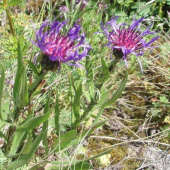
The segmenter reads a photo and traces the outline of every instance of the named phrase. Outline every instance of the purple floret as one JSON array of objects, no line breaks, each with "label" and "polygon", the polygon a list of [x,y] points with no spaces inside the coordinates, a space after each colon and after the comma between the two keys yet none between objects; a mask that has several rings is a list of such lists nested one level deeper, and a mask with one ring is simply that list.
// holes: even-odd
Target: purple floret
[{"label": "purple floret", "polygon": [[[114,49],[121,50],[123,54],[123,59],[125,62],[127,68],[127,55],[133,53],[131,54],[135,54],[141,67],[142,72],[143,71],[141,62],[140,61],[138,57],[139,55],[143,55],[146,49],[150,48],[151,50],[153,47],[154,46],[150,46],[153,42],[157,40],[159,36],[155,36],[156,33],[154,31],[150,31],[151,25],[145,29],[146,30],[142,32],[142,31],[140,28],[140,24],[143,20],[144,18],[138,19],[140,20],[135,20],[135,17],[134,19],[130,26],[126,27],[126,25],[125,23],[117,24],[117,21],[118,17],[112,17],[112,19],[105,24],[105,27],[102,22],[101,25],[101,27],[104,32],[104,33],[108,40],[108,42],[107,46],[114,50]],[[153,38],[148,42],[147,43],[144,39],[145,36],[153,34]]]},{"label": "purple floret", "polygon": [[[31,40],[32,43],[41,49],[42,52],[48,56],[51,61],[57,61],[60,63],[66,63],[70,65],[78,66],[78,67],[82,66],[76,61],[84,59],[86,57],[88,52],[91,48],[87,43],[85,40],[85,35],[84,33],[80,34],[81,28],[81,26],[76,24],[71,28],[69,30],[66,34],[63,34],[64,26],[66,26],[67,22],[68,21],[58,22],[60,21],[55,21],[51,23],[48,21],[44,21],[38,31],[35,28],[36,36],[36,42],[35,42]],[[45,31],[46,27],[47,29],[46,33]]]}]

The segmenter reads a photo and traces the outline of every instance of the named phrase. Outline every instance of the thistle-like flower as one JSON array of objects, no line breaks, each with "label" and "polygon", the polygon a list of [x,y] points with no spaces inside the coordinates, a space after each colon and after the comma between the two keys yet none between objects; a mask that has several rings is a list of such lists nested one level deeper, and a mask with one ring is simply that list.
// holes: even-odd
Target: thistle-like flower
[{"label": "thistle-like flower", "polygon": [[[117,52],[118,54],[122,54],[122,58],[125,62],[127,68],[127,58],[128,54],[135,54],[137,58],[140,65],[142,71],[143,71],[141,62],[140,61],[138,57],[138,56],[143,55],[145,51],[147,48],[151,49],[154,47],[149,45],[153,44],[152,43],[158,39],[158,36],[155,36],[156,33],[154,31],[150,31],[151,25],[148,27],[142,32],[142,31],[140,28],[140,24],[143,20],[144,18],[138,19],[140,20],[135,20],[135,17],[134,19],[130,26],[126,27],[126,25],[125,23],[117,24],[117,21],[118,17],[112,17],[112,19],[105,24],[105,27],[102,22],[101,27],[104,32],[104,33],[108,40],[108,42],[107,46],[111,48],[113,51],[113,53]],[[144,37],[152,34],[153,36],[153,38],[148,42],[145,41]]]},{"label": "thistle-like flower", "polygon": [[53,67],[60,66],[62,62],[63,63],[68,63],[66,64],[71,65],[81,67],[81,66],[77,61],[82,59],[86,57],[88,52],[89,51],[91,47],[87,43],[85,40],[85,35],[84,33],[80,34],[81,28],[81,26],[76,24],[65,33],[63,27],[67,24],[67,20],[63,22],[55,21],[51,23],[48,21],[44,21],[38,31],[35,28],[36,36],[36,42],[35,42],[31,40],[32,43],[41,49],[43,56],[41,63],[44,65],[45,69],[56,69]]}]

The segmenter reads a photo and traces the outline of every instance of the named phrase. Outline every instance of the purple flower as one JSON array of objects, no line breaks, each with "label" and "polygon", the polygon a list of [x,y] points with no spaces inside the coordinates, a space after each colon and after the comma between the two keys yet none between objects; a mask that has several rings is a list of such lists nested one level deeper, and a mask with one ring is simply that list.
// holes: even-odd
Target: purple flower
[{"label": "purple flower", "polygon": [[[109,47],[114,51],[121,51],[123,55],[123,59],[125,62],[127,68],[127,55],[133,53],[131,54],[135,54],[137,58],[140,65],[142,71],[143,71],[141,62],[140,61],[138,57],[138,56],[143,55],[146,49],[151,49],[154,47],[149,45],[153,44],[152,43],[158,39],[158,36],[155,36],[155,32],[154,31],[150,31],[151,25],[148,27],[143,31],[140,28],[140,24],[143,20],[144,18],[138,19],[140,20],[135,20],[135,17],[134,19],[130,26],[126,27],[126,25],[125,23],[117,24],[117,21],[118,17],[112,17],[112,19],[105,24],[105,27],[102,22],[101,27],[108,40],[108,44],[106,45]],[[148,35],[153,35],[153,38],[148,42],[145,41],[144,37]]]},{"label": "purple flower", "polygon": [[64,13],[67,13],[68,12],[68,8],[65,6],[61,6],[59,9],[60,13],[61,11],[60,18],[64,17]]},{"label": "purple flower", "polygon": [[64,13],[68,12],[68,10],[66,6],[61,6],[59,9],[59,11]]},{"label": "purple flower", "polygon": [[[63,27],[67,24],[67,20],[63,22],[55,21],[51,23],[48,21],[44,21],[38,31],[35,28],[36,36],[36,42],[35,42],[31,40],[31,42],[35,45],[40,48],[44,56],[48,57],[50,61],[55,62],[57,61],[59,64],[63,63],[67,63],[70,65],[81,67],[81,66],[77,61],[82,59],[86,57],[88,52],[89,51],[91,47],[86,43],[85,39],[85,35],[84,33],[80,34],[81,26],[76,24],[71,28],[69,30],[66,34],[63,33],[64,31]],[[45,31],[47,27],[47,31],[45,33]]]}]

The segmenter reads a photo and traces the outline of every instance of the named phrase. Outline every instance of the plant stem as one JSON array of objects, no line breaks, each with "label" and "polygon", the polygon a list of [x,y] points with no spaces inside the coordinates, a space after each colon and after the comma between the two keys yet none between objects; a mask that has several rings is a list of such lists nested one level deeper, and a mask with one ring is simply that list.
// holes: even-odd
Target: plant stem
[{"label": "plant stem", "polygon": [[[30,100],[31,95],[35,92],[35,91],[39,85],[41,83],[43,78],[44,78],[48,71],[46,71],[42,70],[36,78],[29,90],[29,102]],[[14,122],[17,122],[18,121],[18,117],[20,116],[18,116],[25,106],[21,106],[23,107],[16,107],[13,112],[14,118]],[[30,109],[30,106],[29,107]]]},{"label": "plant stem", "polygon": [[49,71],[42,70],[38,76],[36,78],[29,90],[29,99],[31,96],[37,88],[41,82],[42,80],[48,72]]},{"label": "plant stem", "polygon": [[12,31],[13,36],[15,36],[15,33],[14,28],[10,14],[10,12],[8,4],[6,0],[3,0],[3,4],[5,8],[9,22],[11,33]]}]

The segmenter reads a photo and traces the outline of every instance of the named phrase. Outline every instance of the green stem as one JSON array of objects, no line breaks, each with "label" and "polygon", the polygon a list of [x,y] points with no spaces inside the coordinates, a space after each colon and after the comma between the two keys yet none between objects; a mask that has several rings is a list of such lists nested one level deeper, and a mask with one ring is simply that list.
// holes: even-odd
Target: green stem
[{"label": "green stem", "polygon": [[74,11],[73,10],[73,0],[71,0],[70,5],[70,12]]},{"label": "green stem", "polygon": [[[50,11],[52,11],[52,0],[50,0]],[[50,15],[50,20],[52,23],[53,19],[53,15]]]},{"label": "green stem", "polygon": [[90,112],[94,107],[96,104],[96,102],[92,101],[91,101],[89,105],[85,111],[85,112],[78,123],[80,124],[82,122],[91,114]]},{"label": "green stem", "polygon": [[13,36],[15,36],[15,33],[14,28],[10,14],[10,12],[7,1],[5,0],[3,0],[4,7],[6,8],[6,11],[9,22],[11,33],[12,31]]},{"label": "green stem", "polygon": [[35,80],[31,86],[29,90],[29,99],[31,96],[37,88],[41,82],[42,80],[48,72],[49,71],[42,70],[38,76],[37,76]]},{"label": "green stem", "polygon": [[[35,92],[35,91],[41,82],[43,78],[44,78],[48,71],[46,71],[42,70],[38,76],[37,76],[35,80],[31,86],[29,90],[29,102],[30,100],[31,95]],[[25,106],[21,106],[23,107],[15,107],[14,111],[13,112],[14,118],[14,122],[17,122],[18,121],[18,117],[20,116],[18,116]]]},{"label": "green stem", "polygon": [[110,72],[115,69],[116,65],[120,60],[119,58],[115,58],[114,61],[113,59],[109,65],[109,69],[108,67],[109,72]]}]

